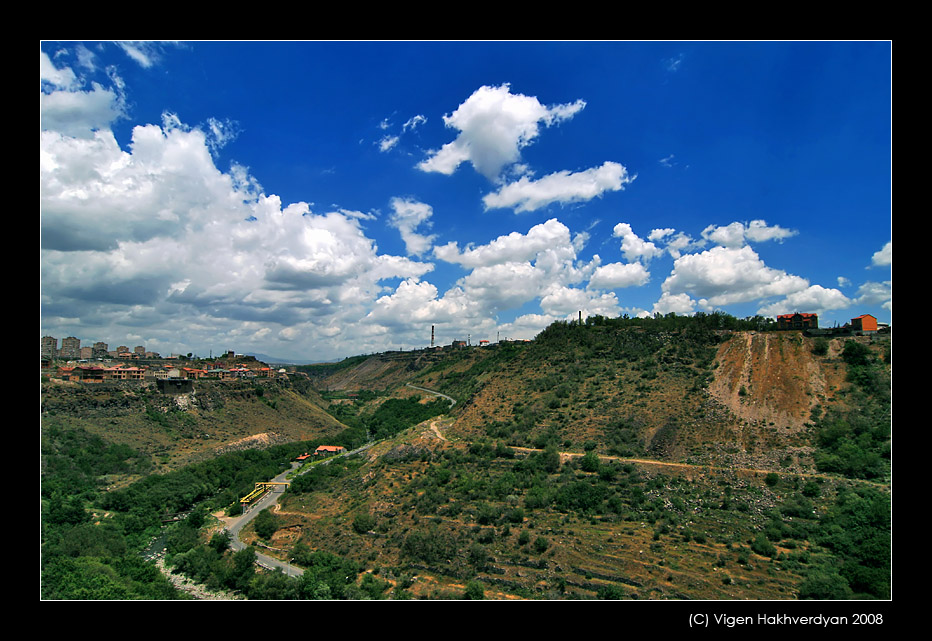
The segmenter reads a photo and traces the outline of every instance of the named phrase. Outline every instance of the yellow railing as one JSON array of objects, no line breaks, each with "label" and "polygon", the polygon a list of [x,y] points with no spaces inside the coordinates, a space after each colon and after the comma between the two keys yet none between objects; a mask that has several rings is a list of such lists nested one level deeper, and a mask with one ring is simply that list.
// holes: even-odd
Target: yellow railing
[{"label": "yellow railing", "polygon": [[275,486],[282,485],[289,485],[289,482],[257,482],[254,489],[251,493],[240,499],[241,504],[245,507],[249,503],[260,497]]}]

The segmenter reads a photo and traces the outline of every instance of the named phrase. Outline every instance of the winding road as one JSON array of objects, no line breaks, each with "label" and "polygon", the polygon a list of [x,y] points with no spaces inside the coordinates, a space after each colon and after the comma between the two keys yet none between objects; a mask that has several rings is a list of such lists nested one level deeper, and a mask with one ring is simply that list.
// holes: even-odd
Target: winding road
[{"label": "winding road", "polygon": [[[284,493],[286,485],[274,487],[247,509],[245,513],[237,517],[224,518],[225,528],[229,533],[231,538],[231,548],[235,551],[241,551],[248,546],[240,540],[239,535],[243,528],[264,509],[277,504],[280,495]],[[303,569],[297,567],[256,551],[256,564],[271,570],[280,570],[287,575],[295,577],[303,576]],[[292,467],[270,480],[274,483],[282,483],[287,482],[287,477],[301,465],[297,462],[292,462]],[[450,396],[428,389],[406,384],[408,387],[444,398],[451,403],[451,408],[456,404],[456,400]],[[346,456],[358,453],[372,447],[371,443],[339,456]],[[320,464],[325,464],[337,457],[333,457]]]},{"label": "winding road", "polygon": [[406,383],[406,386],[411,388],[438,396],[450,401],[451,405],[450,406],[451,408],[455,405],[457,401],[453,398],[447,395],[431,390]]},{"label": "winding road", "polygon": [[[240,531],[262,510],[277,503],[280,495],[284,493],[286,486],[276,486],[251,506],[240,516],[225,520],[227,524],[226,528],[231,538],[231,548],[235,551],[239,551],[248,547],[239,538]],[[256,563],[261,566],[273,570],[281,569],[286,575],[298,577],[304,574],[302,569],[276,559],[256,551]],[[293,461],[291,468],[283,472],[270,481],[279,483],[286,482],[287,476],[301,465]]]}]

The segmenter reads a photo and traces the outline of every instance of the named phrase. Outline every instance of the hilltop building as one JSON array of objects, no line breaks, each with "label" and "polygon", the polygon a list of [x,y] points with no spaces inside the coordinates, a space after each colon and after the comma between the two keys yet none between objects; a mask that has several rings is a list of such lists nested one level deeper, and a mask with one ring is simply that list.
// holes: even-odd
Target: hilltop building
[{"label": "hilltop building", "polygon": [[778,329],[782,330],[809,329],[818,329],[818,315],[814,313],[797,313],[791,314],[786,314],[777,316]]},{"label": "hilltop building", "polygon": [[853,330],[864,332],[874,332],[878,331],[878,323],[876,318],[869,314],[865,314],[852,319],[850,324]]}]

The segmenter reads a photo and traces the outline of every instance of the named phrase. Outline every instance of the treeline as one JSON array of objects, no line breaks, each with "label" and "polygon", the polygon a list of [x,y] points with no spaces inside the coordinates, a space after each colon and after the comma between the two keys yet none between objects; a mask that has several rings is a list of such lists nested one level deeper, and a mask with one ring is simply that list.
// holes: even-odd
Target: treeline
[{"label": "treeline", "polygon": [[569,348],[581,351],[581,357],[599,356],[632,362],[654,357],[664,349],[674,358],[695,363],[698,367],[704,367],[711,363],[714,348],[722,341],[722,331],[765,330],[771,327],[766,318],[758,317],[740,320],[723,313],[700,313],[693,316],[678,316],[672,313],[662,316],[640,318],[595,316],[587,318],[581,326],[576,322],[560,321],[551,324],[532,341],[532,349],[543,358],[556,351]]},{"label": "treeline", "polygon": [[[678,315],[673,312],[663,315],[657,312],[652,316],[630,317],[626,314],[613,318],[597,315],[586,317],[583,326],[634,327],[664,331],[678,331],[693,328],[734,331],[765,331],[777,329],[778,325],[775,319],[758,315],[741,319],[720,311],[715,311],[708,313],[699,311],[691,315]],[[575,321],[558,321],[553,325],[579,325]]]}]

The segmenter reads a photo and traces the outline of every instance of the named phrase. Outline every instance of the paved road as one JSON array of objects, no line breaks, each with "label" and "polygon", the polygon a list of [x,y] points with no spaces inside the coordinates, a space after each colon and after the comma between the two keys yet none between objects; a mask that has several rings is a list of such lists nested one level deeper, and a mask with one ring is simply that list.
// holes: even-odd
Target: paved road
[{"label": "paved road", "polygon": [[[247,547],[239,538],[239,534],[243,528],[265,508],[275,505],[285,490],[287,486],[277,486],[257,501],[242,515],[228,521],[227,529],[231,537],[231,547],[235,552]],[[261,566],[273,570],[280,569],[289,576],[299,577],[303,575],[303,569],[256,551],[256,563]],[[292,466],[271,480],[271,482],[286,482],[289,475],[301,465],[297,462],[292,462]],[[374,443],[370,443],[352,451],[344,453],[338,456],[348,456],[359,453],[370,448]],[[320,465],[326,464],[339,457],[335,456],[321,461]]]},{"label": "paved road", "polygon": [[[262,510],[277,503],[286,486],[277,486],[272,490],[268,492],[251,506],[247,510],[244,514],[230,521],[228,528],[231,538],[231,546],[234,551],[238,551],[248,547],[239,538],[240,531]],[[271,570],[280,569],[286,574],[297,577],[303,575],[303,570],[261,553],[256,552],[256,563]],[[292,467],[273,478],[270,482],[285,482],[288,475],[300,465],[296,462],[292,462]]]},{"label": "paved road", "polygon": [[406,386],[425,392],[439,396],[451,402],[451,408],[455,405],[457,401],[453,398],[447,395],[435,391],[420,387],[412,385],[408,383]]},{"label": "paved road", "polygon": [[[227,529],[231,537],[231,548],[235,551],[240,551],[247,547],[239,538],[240,531],[260,512],[267,507],[275,505],[285,490],[287,486],[278,486],[268,492],[251,506],[240,516],[229,520]],[[281,569],[286,575],[297,577],[304,575],[302,569],[276,559],[256,551],[256,563],[271,570]],[[287,478],[300,464],[292,461],[292,467],[273,478],[271,482],[286,482]],[[455,399],[447,395],[431,390],[407,384],[408,387],[436,395],[450,401],[452,408],[456,403]],[[370,443],[350,452],[346,452],[340,456],[346,456],[358,453],[371,447],[374,443]],[[320,463],[325,464],[337,457],[333,457]]]}]

